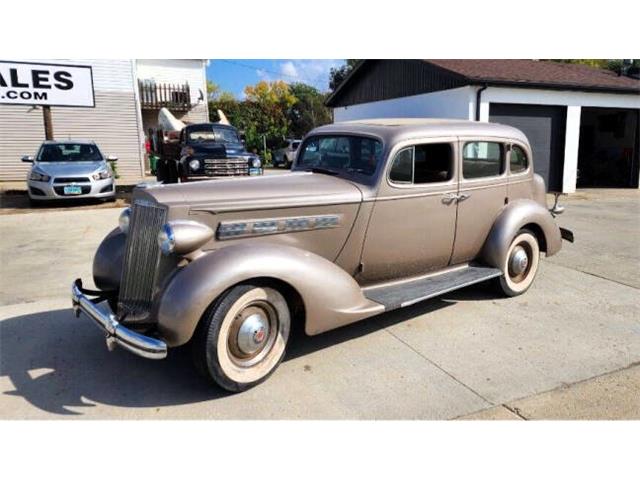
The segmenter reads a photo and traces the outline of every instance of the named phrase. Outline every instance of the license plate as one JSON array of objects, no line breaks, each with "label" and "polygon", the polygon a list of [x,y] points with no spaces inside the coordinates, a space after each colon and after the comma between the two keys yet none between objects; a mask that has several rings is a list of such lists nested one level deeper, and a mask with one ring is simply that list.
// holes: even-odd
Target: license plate
[{"label": "license plate", "polygon": [[249,175],[260,175],[260,168],[250,168],[249,171]]},{"label": "license plate", "polygon": [[71,185],[73,186],[64,186],[63,190],[65,195],[77,195],[82,194],[82,188],[79,186],[75,186]]}]

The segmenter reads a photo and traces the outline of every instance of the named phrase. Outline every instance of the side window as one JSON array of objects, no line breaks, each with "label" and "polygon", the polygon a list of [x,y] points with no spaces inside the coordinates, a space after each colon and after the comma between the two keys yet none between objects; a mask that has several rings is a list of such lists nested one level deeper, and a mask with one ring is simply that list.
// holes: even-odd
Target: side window
[{"label": "side window", "polygon": [[422,184],[444,182],[450,180],[453,175],[453,149],[451,145],[447,143],[434,143],[418,145],[399,151],[395,158],[391,168],[389,177],[392,182],[399,183],[405,183]]},{"label": "side window", "polygon": [[503,152],[503,145],[496,142],[489,142],[479,141],[477,142],[469,142],[465,144],[463,151],[463,178],[470,179],[497,176],[501,175],[504,171]]},{"label": "side window", "polygon": [[522,148],[516,145],[513,145],[510,152],[510,169],[511,173],[517,173],[522,172],[526,170],[528,166],[528,162],[526,153]]},{"label": "side window", "polygon": [[390,181],[397,183],[412,183],[413,179],[413,147],[401,150],[395,157],[390,172]]},{"label": "side window", "polygon": [[417,145],[415,148],[414,159],[414,183],[418,184],[444,182],[450,180],[453,174],[453,150],[451,145],[446,143],[436,143],[432,144]]}]

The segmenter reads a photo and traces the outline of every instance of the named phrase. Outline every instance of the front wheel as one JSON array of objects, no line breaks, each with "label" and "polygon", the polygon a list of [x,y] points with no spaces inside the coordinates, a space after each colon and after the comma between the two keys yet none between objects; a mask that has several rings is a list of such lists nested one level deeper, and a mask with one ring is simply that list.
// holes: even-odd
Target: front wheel
[{"label": "front wheel", "polygon": [[530,288],[538,270],[540,253],[538,240],[532,232],[525,229],[521,229],[510,244],[502,270],[505,273],[499,279],[499,284],[503,293],[508,296],[515,296],[520,295]]},{"label": "front wheel", "polygon": [[289,336],[291,321],[288,305],[281,293],[272,287],[249,284],[241,284],[230,289],[215,302],[204,315],[193,343],[193,358],[198,370],[221,387],[232,392],[244,391],[266,380],[282,361]]}]

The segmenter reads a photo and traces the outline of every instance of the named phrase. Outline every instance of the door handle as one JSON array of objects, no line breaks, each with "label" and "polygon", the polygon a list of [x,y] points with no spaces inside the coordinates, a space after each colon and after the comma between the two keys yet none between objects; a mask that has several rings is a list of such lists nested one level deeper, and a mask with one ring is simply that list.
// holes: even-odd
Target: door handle
[{"label": "door handle", "polygon": [[464,194],[459,194],[457,197],[458,202],[463,201],[471,197],[471,194],[466,194],[462,193]]},{"label": "door handle", "polygon": [[448,194],[444,194],[442,198],[442,203],[447,204],[447,205],[452,203],[458,199],[458,195],[457,195],[453,193],[446,193]]}]

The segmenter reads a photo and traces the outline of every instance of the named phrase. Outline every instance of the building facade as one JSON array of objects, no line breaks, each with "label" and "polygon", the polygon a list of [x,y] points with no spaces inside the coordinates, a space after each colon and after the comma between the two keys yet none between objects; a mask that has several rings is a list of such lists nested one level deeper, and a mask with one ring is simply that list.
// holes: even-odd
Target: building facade
[{"label": "building facade", "polygon": [[[105,155],[114,155],[118,157],[117,167],[120,178],[124,180],[136,180],[144,177],[146,168],[145,137],[148,128],[155,126],[158,110],[164,106],[171,108],[178,105],[176,116],[187,121],[208,121],[208,111],[206,97],[206,60],[122,60],[85,59],[81,60],[34,60],[35,62],[68,65],[89,65],[92,70],[95,100],[95,108],[73,107],[51,107],[51,115],[55,140],[74,139],[94,140]],[[20,160],[23,155],[34,155],[45,136],[42,108],[36,106],[0,104],[0,181],[24,180],[29,166]]]},{"label": "building facade", "polygon": [[638,187],[640,180],[639,154],[640,124],[640,80],[613,72],[584,66],[527,60],[368,60],[360,63],[326,102],[333,109],[335,122],[385,117],[417,117],[450,118],[495,122],[511,125],[523,131],[531,143],[536,171],[545,178],[549,190],[571,193],[578,187]]}]

